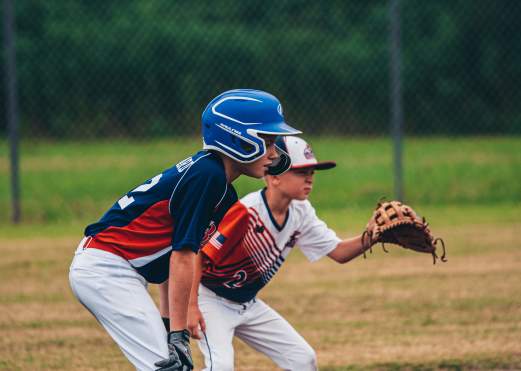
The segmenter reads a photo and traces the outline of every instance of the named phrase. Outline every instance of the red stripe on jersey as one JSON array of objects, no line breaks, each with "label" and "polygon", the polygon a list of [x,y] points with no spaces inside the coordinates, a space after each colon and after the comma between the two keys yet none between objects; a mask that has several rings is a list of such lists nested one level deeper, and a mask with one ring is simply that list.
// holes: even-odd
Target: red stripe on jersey
[{"label": "red stripe on jersey", "polygon": [[[263,246],[263,251],[266,259],[271,258],[275,260],[279,253],[277,249],[276,245],[272,244],[268,240],[264,235],[264,234],[267,229],[261,221],[258,221],[258,224],[250,223],[250,227],[248,233],[251,235],[252,239],[256,240],[259,245]],[[258,232],[257,227],[260,226],[263,228],[263,232]]]},{"label": "red stripe on jersey", "polygon": [[254,280],[258,278],[260,274],[256,266],[249,255],[248,256],[235,264],[220,266],[214,265],[204,254],[203,262],[204,266],[202,274],[202,282],[208,285],[213,283],[215,287],[218,286],[231,278],[236,271],[241,270],[246,271],[249,280]]},{"label": "red stripe on jersey", "polygon": [[264,271],[266,271],[270,264],[270,261],[274,259],[274,258],[270,256],[269,251],[269,246],[264,243],[257,235],[257,232],[255,232],[250,229],[248,235],[247,233],[247,237],[251,243],[251,247],[254,253],[258,258],[260,262],[260,268]]},{"label": "red stripe on jersey", "polygon": [[[260,217],[258,213],[255,209],[251,208],[249,210],[253,213],[256,221],[264,226]],[[267,236],[270,240],[271,244],[276,245],[274,237],[271,234],[267,228],[265,228],[265,231]]]},{"label": "red stripe on jersey", "polygon": [[168,210],[168,205],[169,199],[154,204],[139,216],[127,225],[120,227],[111,226],[94,236],[88,247],[91,248],[96,248],[114,253],[128,260],[151,255],[167,247],[171,246],[174,227],[174,222]]},{"label": "red stripe on jersey", "polygon": [[[277,260],[280,255],[281,251],[276,244],[274,239],[269,230],[264,224],[260,218],[256,210],[250,208],[250,214],[255,222],[262,227],[262,232],[258,233],[254,235],[265,248],[266,253],[270,256],[269,262],[268,266],[273,263]],[[256,227],[254,231],[257,231]]]},{"label": "red stripe on jersey", "polygon": [[247,253],[251,258],[254,262],[257,267],[258,270],[263,270],[263,262],[262,264],[263,259],[256,252],[255,245],[251,238],[250,234],[246,234],[244,237],[242,245],[247,252]]},{"label": "red stripe on jersey", "polygon": [[226,260],[232,261],[241,260],[236,258],[228,259],[230,255],[235,255],[238,249],[234,249],[235,245],[239,244],[248,227],[248,223],[250,216],[245,206],[239,201],[234,204],[227,212],[223,219],[219,224],[218,231],[225,239],[221,246],[216,246],[212,243],[212,239],[201,249],[207,257],[215,263],[220,263]]},{"label": "red stripe on jersey", "polygon": [[224,236],[225,240],[222,246],[215,246],[211,241],[204,246],[202,250],[209,260],[209,264],[203,265],[202,282],[207,286],[217,287],[230,280],[237,271],[241,270],[247,273],[245,283],[252,283],[258,281],[267,282],[269,278],[268,273],[276,262],[281,253],[276,244],[275,240],[255,209],[247,207],[238,201],[227,213],[219,225],[218,232]]},{"label": "red stripe on jersey", "polygon": [[250,230],[255,232],[254,236],[261,241],[258,241],[266,248],[266,252],[271,256],[271,258],[276,260],[280,253],[278,248],[273,237],[268,229],[260,218],[257,213],[255,209],[250,209],[250,214],[252,217],[252,221],[258,225],[262,227],[262,232],[257,232],[256,226],[255,224],[251,225]]},{"label": "red stripe on jersey", "polygon": [[215,268],[222,272],[226,271],[233,272],[234,272],[241,267],[247,264],[251,263],[251,258],[247,255],[244,259],[237,261],[233,262],[230,264],[216,266],[210,262],[204,261],[209,265],[208,269],[211,270]]},{"label": "red stripe on jersey", "polygon": [[[263,262],[276,258],[276,257],[272,252],[272,246],[270,246],[269,242],[264,239],[260,237],[266,230],[266,228],[262,221],[258,220],[257,221],[251,220],[248,229],[247,236],[252,243],[252,246],[258,253],[261,257]],[[263,232],[259,232],[259,226]],[[255,215],[249,214],[253,217]],[[262,264],[263,266],[266,264]]]},{"label": "red stripe on jersey", "polygon": [[[229,272],[221,272],[218,270],[212,270],[210,271],[208,270],[204,272],[203,276],[206,277],[220,278],[224,278],[228,279],[234,275],[232,274],[231,276]],[[254,265],[253,266],[250,261],[248,265],[241,267],[239,267],[236,271],[232,272],[234,273],[238,270],[244,270],[247,274],[250,279],[253,278],[258,277],[260,274],[257,270]]]}]

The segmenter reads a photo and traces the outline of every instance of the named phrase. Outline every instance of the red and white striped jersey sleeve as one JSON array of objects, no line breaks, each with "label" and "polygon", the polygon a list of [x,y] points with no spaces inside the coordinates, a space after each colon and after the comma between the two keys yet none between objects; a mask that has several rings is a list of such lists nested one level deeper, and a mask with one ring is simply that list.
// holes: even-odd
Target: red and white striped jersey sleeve
[{"label": "red and white striped jersey sleeve", "polygon": [[212,236],[206,245],[202,249],[202,251],[215,265],[226,259],[229,255],[234,253],[234,248],[239,244],[240,244],[246,233],[248,227],[250,215],[247,207],[238,201],[229,209],[219,225],[218,229]]}]

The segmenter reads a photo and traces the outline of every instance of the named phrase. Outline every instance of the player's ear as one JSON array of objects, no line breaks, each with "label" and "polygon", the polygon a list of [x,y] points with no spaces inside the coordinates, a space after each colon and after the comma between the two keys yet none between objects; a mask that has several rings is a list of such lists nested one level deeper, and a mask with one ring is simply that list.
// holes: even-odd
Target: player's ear
[{"label": "player's ear", "polygon": [[268,187],[273,186],[277,187],[280,183],[280,179],[279,176],[275,175],[266,175],[265,178],[266,183]]}]

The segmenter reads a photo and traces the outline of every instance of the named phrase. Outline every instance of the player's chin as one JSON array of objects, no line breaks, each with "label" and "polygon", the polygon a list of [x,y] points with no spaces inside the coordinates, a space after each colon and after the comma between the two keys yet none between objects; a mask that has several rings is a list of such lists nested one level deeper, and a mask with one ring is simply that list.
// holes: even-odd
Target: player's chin
[{"label": "player's chin", "polygon": [[246,175],[250,177],[259,178],[259,179],[262,178],[268,174],[268,171],[266,167],[261,167],[263,168],[252,168],[247,171]]},{"label": "player's chin", "polygon": [[311,192],[311,189],[307,190],[303,190],[297,195],[294,198],[301,201],[306,200],[308,199]]},{"label": "player's chin", "polygon": [[302,193],[304,198],[307,199],[311,193],[312,189],[311,187],[309,188],[308,189],[307,187],[303,189]]}]

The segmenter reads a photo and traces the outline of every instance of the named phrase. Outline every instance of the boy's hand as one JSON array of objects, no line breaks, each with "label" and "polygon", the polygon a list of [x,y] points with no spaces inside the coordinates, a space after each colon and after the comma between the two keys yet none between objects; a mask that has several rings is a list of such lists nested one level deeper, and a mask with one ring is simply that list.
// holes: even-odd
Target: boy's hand
[{"label": "boy's hand", "polygon": [[197,304],[190,304],[188,311],[188,330],[192,338],[199,340],[201,339],[201,335],[199,329],[203,332],[207,331],[206,330],[206,326],[205,321],[203,317]]}]

